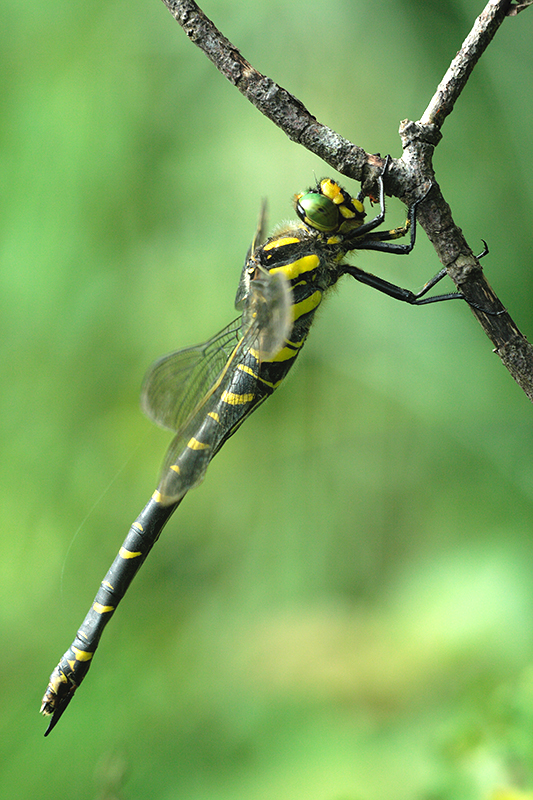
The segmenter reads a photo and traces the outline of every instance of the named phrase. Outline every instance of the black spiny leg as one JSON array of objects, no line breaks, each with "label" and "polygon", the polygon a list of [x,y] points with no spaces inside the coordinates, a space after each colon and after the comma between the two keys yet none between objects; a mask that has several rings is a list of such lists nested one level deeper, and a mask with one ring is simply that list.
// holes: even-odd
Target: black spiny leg
[{"label": "black spiny leg", "polygon": [[[482,307],[475,303],[469,302],[461,292],[451,292],[430,297],[425,297],[428,291],[447,275],[447,271],[444,267],[435,275],[417,292],[412,291],[391,283],[379,277],[366,272],[353,265],[344,265],[344,273],[349,274],[357,280],[395,299],[414,305],[423,305],[447,300],[460,299],[465,300],[472,307],[494,316],[498,316],[504,313],[505,309],[496,312]],[[411,227],[410,243],[406,245],[400,245],[385,241],[369,242],[363,242],[354,246],[352,249],[369,249],[398,254],[404,254],[410,252],[414,247],[416,235],[416,207],[427,195],[429,188],[424,195],[412,205],[409,211],[409,219]],[[487,243],[483,240],[484,250],[477,256],[478,260],[487,255],[489,251]],[[401,228],[394,231],[383,232],[387,235],[397,235]],[[409,225],[403,229],[406,234]]]},{"label": "black spiny leg", "polygon": [[463,294],[459,292],[453,292],[429,297],[425,297],[428,291],[447,275],[445,267],[441,270],[416,293],[391,283],[383,279],[366,272],[352,265],[345,265],[344,272],[351,275],[357,280],[395,299],[406,302],[413,305],[421,305],[455,299],[465,299]]},{"label": "black spiny leg", "polygon": [[[348,250],[363,249],[402,255],[410,253],[414,247],[416,239],[416,215],[417,207],[427,196],[433,184],[430,184],[423,195],[410,206],[406,225],[391,230],[371,232],[385,220],[385,195],[383,178],[389,165],[390,158],[387,156],[384,168],[378,179],[380,212],[374,219],[356,229],[344,238],[343,245]],[[405,236],[410,229],[410,240],[408,244],[400,244],[390,241]]]},{"label": "black spiny leg", "polygon": [[[405,226],[393,230],[371,233],[385,219],[385,198],[383,177],[389,165],[389,157],[387,157],[382,174],[378,177],[379,191],[380,214],[368,223],[360,227],[343,241],[343,245],[347,250],[364,249],[403,255],[409,253],[413,250],[416,239],[416,208],[426,198],[431,186],[426,191],[423,196],[413,203],[409,209],[408,220]],[[351,275],[357,280],[391,297],[413,305],[421,305],[453,299],[465,299],[463,294],[459,292],[452,292],[431,297],[425,297],[428,291],[440,281],[447,273],[444,267],[416,293],[387,281],[364,271],[352,265],[344,265],[344,272]],[[410,240],[408,244],[400,244],[390,241],[407,234],[410,229]]]},{"label": "black spiny leg", "polygon": [[[405,226],[387,231],[372,232],[385,218],[385,198],[383,177],[389,165],[389,157],[387,157],[384,168],[378,179],[379,191],[380,214],[368,223],[360,227],[350,235],[346,236],[343,245],[347,251],[358,249],[372,250],[400,255],[409,254],[414,247],[416,239],[416,208],[428,195],[431,185],[420,198],[409,207],[408,219]],[[393,298],[414,305],[421,305],[455,299],[467,300],[461,292],[451,292],[430,297],[425,296],[430,289],[446,276],[447,272],[444,267],[417,292],[412,291],[391,283],[351,265],[345,265],[344,272],[351,275],[357,280]],[[408,244],[400,244],[390,241],[407,234],[410,228],[410,240]],[[496,312],[485,309],[474,303],[469,303],[472,307],[498,317],[503,311]],[[488,254],[488,245],[483,239],[484,250],[477,256],[478,260]]]}]

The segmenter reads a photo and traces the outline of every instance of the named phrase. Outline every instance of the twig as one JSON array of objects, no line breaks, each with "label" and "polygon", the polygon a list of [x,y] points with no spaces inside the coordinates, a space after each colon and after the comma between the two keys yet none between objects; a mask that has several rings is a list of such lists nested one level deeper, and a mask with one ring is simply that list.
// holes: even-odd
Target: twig
[{"label": "twig", "polygon": [[520,2],[512,3],[508,12],[508,16],[515,16],[533,4],[533,0],[524,0],[524,2]]},{"label": "twig", "polygon": [[[421,188],[431,182],[433,187],[426,201],[420,205],[418,218],[453,280],[463,293],[506,367],[529,398],[533,401],[533,350],[503,307],[484,277],[479,263],[452,217],[450,208],[443,197],[434,175],[432,165],[433,150],[441,138],[440,128],[452,110],[474,67],[505,18],[520,13],[530,2],[514,3],[509,0],[490,0],[448,69],[419,123],[404,121],[400,129],[404,151],[402,158],[392,162],[386,177],[386,192],[409,204],[420,195]],[[370,167],[382,168],[383,160],[347,140],[317,120],[298,99],[252,66],[205,15],[193,0],[162,0],[192,41],[202,49],[223,75],[264,114],[283,130],[290,139],[301,144],[342,174],[361,182],[365,191],[370,191],[377,172]]]},{"label": "twig", "polygon": [[496,33],[509,11],[510,0],[490,0],[481,14],[476,20],[470,33],[448,69],[420,121],[422,125],[433,124],[440,129],[445,119],[451,112],[455,103],[466,83],[477,62]]},{"label": "twig", "polygon": [[339,172],[361,182],[363,175],[363,167],[368,163],[380,164],[362,149],[318,121],[296,97],[257,70],[243,57],[239,51],[213,24],[193,0],[162,0],[190,40],[202,50],[224,76],[259,110],[279,127],[291,139],[315,154]]}]

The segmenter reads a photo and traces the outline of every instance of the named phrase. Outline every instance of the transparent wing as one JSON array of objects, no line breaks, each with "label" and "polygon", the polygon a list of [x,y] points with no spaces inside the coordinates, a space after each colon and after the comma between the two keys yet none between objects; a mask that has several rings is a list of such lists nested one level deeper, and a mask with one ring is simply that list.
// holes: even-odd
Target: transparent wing
[{"label": "transparent wing", "polygon": [[263,243],[266,237],[267,201],[263,200],[261,206],[257,227],[246,256],[237,291],[235,301],[235,306],[237,310],[243,310],[245,304],[250,292],[251,274],[254,270],[254,266],[250,272],[250,262],[261,243]]},{"label": "transparent wing", "polygon": [[257,227],[246,257],[235,299],[236,308],[243,311],[243,328],[256,326],[257,340],[254,346],[258,351],[260,360],[271,359],[281,349],[291,329],[293,322],[290,285],[281,272],[271,273],[262,268],[254,256],[265,238],[267,203],[263,199]]},{"label": "transparent wing", "polygon": [[141,395],[141,405],[146,415],[155,423],[176,432],[186,424],[196,411],[224,368],[241,338],[242,318],[239,317],[205,343],[174,352],[159,359],[149,370],[144,380]]},{"label": "transparent wing", "polygon": [[[253,280],[243,316],[236,319],[205,343],[176,351],[159,359],[149,370],[144,380],[141,393],[141,405],[145,414],[155,423],[162,427],[178,432],[197,414],[214,388],[220,388],[220,394],[231,377],[229,360],[237,355],[240,360],[252,346],[258,351],[260,359],[270,357],[281,348],[292,324],[290,289],[287,280],[280,274],[271,275],[266,272],[264,277]],[[230,373],[222,388],[218,387],[223,372]]]},{"label": "transparent wing", "polygon": [[[159,487],[162,503],[166,505],[176,502],[203,479],[209,462],[226,437],[235,426],[234,409],[229,413],[227,404],[221,402],[221,397],[234,378],[237,367],[252,348],[259,361],[272,358],[283,346],[292,325],[291,294],[289,283],[281,273],[272,274],[265,272],[252,280],[243,315],[203,344],[174,352],[157,361],[148,372],[142,388],[141,401],[143,409],[150,419],[161,426],[175,431],[176,435],[170,445],[163,465]],[[209,413],[215,410],[219,424],[215,439],[208,448],[196,450],[195,456],[184,475],[180,470],[172,469],[192,438],[196,438]],[[248,391],[255,395],[252,376],[248,373]]]},{"label": "transparent wing", "polygon": [[290,285],[283,273],[270,273],[262,270],[261,275],[250,282],[250,289],[243,313],[243,328],[255,330],[254,348],[258,351],[260,360],[271,360],[282,348],[291,331],[293,323],[293,316]]},{"label": "transparent wing", "polygon": [[[207,391],[201,393],[193,410],[180,426],[166,453],[159,483],[160,501],[164,506],[177,502],[191,489],[197,486],[203,479],[210,461],[231,428],[227,418],[228,405],[220,403],[221,395],[226,389],[234,376],[235,369],[250,346],[250,342],[256,337],[255,333],[250,332],[234,342],[233,351],[226,360],[221,370],[210,372],[211,382]],[[182,471],[181,466],[177,471],[174,466],[192,439],[197,437],[210,446],[205,448],[194,449],[194,458],[190,460],[186,470]],[[202,425],[209,419],[208,414],[214,410],[219,424],[215,429],[214,438],[209,441],[201,431]],[[209,420],[212,429],[214,423]]]}]

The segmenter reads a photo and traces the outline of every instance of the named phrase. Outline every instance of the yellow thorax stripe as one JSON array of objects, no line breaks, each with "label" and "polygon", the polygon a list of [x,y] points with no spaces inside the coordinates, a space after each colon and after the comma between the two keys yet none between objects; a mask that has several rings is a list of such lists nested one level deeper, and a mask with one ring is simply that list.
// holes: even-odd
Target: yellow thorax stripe
[{"label": "yellow thorax stripe", "polygon": [[311,295],[300,302],[292,305],[292,308],[294,321],[298,320],[303,315],[312,311],[317,308],[321,301],[322,297],[322,292],[318,290]]},{"label": "yellow thorax stripe", "polygon": [[317,268],[320,262],[319,258],[315,253],[304,257],[283,266],[273,268],[268,271],[272,274],[279,272],[283,273],[288,280],[293,280],[303,273],[309,272]]},{"label": "yellow thorax stripe", "polygon": [[300,241],[298,238],[292,237],[283,237],[266,244],[263,249],[266,251],[279,247],[282,247],[289,244],[296,243]]},{"label": "yellow thorax stripe", "polygon": [[[268,359],[268,363],[280,362],[295,358],[304,342],[304,341],[295,343],[288,340],[286,340],[286,346],[281,349],[275,356]],[[253,349],[249,350],[252,356],[258,360],[266,361],[265,359],[261,359],[261,355],[259,351]],[[258,378],[268,385],[272,386],[274,389],[282,383],[282,379],[275,383],[270,383],[261,378]]]}]

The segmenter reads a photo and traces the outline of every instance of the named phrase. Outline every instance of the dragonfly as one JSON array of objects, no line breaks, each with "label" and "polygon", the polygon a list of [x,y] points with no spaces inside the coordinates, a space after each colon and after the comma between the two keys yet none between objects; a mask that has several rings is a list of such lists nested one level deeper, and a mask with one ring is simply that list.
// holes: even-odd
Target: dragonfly
[{"label": "dragonfly", "polygon": [[[426,197],[432,186],[409,208],[406,224],[393,230],[376,230],[385,220],[384,176],[389,164],[388,156],[378,179],[380,213],[365,223],[364,192],[354,198],[334,180],[327,177],[293,198],[298,221],[282,226],[265,239],[265,206],[247,254],[238,287],[235,304],[241,315],[205,343],[168,354],[152,365],[144,380],[141,396],[141,407],[153,422],[175,433],[165,458],[158,487],[132,525],[72,643],[51,674],[40,711],[51,719],[45,735],[51,733],[87,674],[103,632],[135,576],[185,495],[202,482],[211,459],[247,418],[277,389],[295,362],[307,338],[315,314],[325,294],[346,274],[393,298],[416,306],[464,297],[459,291],[428,296],[427,292],[447,274],[443,268],[417,292],[405,289],[347,263],[344,257],[354,250],[370,250],[403,255],[410,253],[415,245],[417,207]],[[411,233],[407,244],[395,241]]]}]

